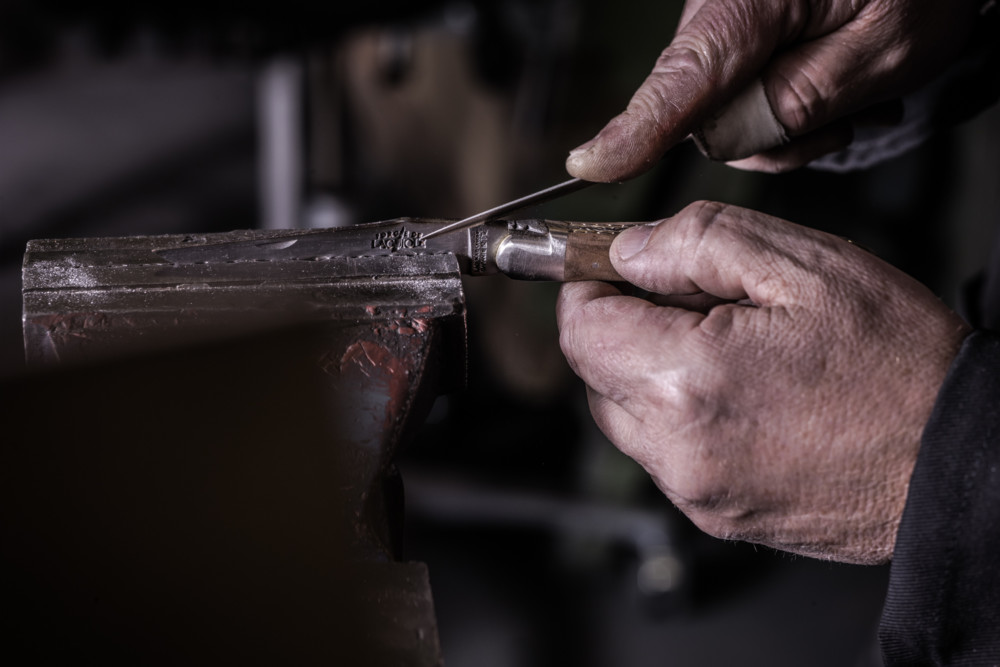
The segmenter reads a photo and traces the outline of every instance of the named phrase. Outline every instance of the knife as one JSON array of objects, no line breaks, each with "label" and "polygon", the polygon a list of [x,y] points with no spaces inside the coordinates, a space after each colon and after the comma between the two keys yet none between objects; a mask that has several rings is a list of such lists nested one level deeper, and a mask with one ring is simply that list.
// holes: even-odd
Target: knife
[{"label": "knife", "polygon": [[450,252],[455,255],[463,274],[476,276],[501,273],[515,279],[565,281],[592,280],[622,281],[621,276],[612,268],[608,255],[609,246],[619,232],[638,223],[599,223],[554,221],[537,219],[495,220],[459,229],[446,220],[415,218],[400,218],[391,220],[323,230],[300,230],[265,234],[247,232],[248,239],[215,243],[195,243],[155,249],[156,254],[167,262],[177,265],[301,260],[316,261],[347,257],[394,256],[404,263],[407,256]]}]

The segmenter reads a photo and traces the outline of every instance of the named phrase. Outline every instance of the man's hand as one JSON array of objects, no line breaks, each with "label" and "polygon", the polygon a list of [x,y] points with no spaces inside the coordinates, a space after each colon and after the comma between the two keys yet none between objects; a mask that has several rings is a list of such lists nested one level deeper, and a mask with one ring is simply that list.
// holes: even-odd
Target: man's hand
[{"label": "man's hand", "polygon": [[797,553],[855,563],[881,563],[890,559],[922,431],[947,370],[969,328],[922,285],[849,242],[761,214],[715,203],[699,203],[656,225],[623,231],[610,250],[614,267],[634,285],[667,297],[674,305],[662,306],[624,295],[605,283],[564,284],[557,309],[562,348],[574,370],[587,383],[592,413],[607,437],[649,472],[661,490],[702,529],[715,536],[758,542]]},{"label": "man's hand", "polygon": [[687,0],[676,35],[623,113],[612,120],[594,139],[573,151],[567,161],[568,173],[586,180],[608,182],[625,180],[647,170],[671,147],[701,126],[713,114],[759,77],[774,115],[792,141],[784,146],[733,164],[743,168],[770,171],[789,170],[847,146],[853,137],[852,123],[889,123],[901,110],[893,101],[927,83],[957,58],[967,41],[983,0]]}]

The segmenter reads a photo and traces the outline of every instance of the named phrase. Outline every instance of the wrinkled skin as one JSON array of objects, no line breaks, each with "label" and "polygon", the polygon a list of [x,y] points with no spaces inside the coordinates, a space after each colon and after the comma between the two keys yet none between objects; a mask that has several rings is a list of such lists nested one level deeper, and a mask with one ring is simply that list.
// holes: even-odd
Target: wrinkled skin
[{"label": "wrinkled skin", "polygon": [[701,125],[702,121],[759,76],[777,118],[793,141],[786,145],[732,164],[741,168],[773,172],[797,167],[849,145],[855,124],[892,123],[902,115],[898,98],[932,80],[963,52],[983,0],[687,0],[676,35],[622,114],[614,118],[594,139],[570,153],[566,168],[572,175],[593,181],[610,182],[626,180],[650,168],[666,151]]},{"label": "wrinkled skin", "polygon": [[653,293],[673,296],[663,305],[624,295],[610,285],[593,282],[563,285],[557,311],[562,349],[575,371],[587,383],[592,414],[609,439],[646,469],[663,492],[703,530],[718,537],[747,540],[806,555],[855,563],[880,563],[890,558],[923,428],[948,367],[968,331],[967,325],[923,286],[866,251],[836,237],[747,210],[702,201],[655,226],[638,227],[622,233],[611,248],[612,263],[625,279]]}]

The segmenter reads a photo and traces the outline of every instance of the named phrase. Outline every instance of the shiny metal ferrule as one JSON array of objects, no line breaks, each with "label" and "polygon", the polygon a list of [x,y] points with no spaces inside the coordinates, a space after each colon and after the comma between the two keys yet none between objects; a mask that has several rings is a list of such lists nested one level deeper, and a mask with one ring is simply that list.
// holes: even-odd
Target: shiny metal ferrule
[{"label": "shiny metal ferrule", "polygon": [[498,270],[511,278],[527,280],[545,280],[560,281],[564,280],[566,251],[568,234],[566,229],[553,227],[540,220],[521,220],[507,222],[507,233],[502,237],[497,245],[495,255],[495,263]]}]

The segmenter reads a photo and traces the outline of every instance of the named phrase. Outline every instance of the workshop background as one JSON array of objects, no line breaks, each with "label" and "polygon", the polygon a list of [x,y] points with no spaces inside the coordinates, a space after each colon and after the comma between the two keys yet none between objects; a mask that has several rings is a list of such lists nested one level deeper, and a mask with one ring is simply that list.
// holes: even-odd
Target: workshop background
[{"label": "workshop background", "polygon": [[[0,377],[22,376],[20,262],[28,239],[347,225],[399,216],[460,217],[564,179],[564,156],[622,108],[671,36],[681,2],[581,0],[374,3],[342,10],[287,2],[263,15],[231,13],[207,3],[122,11],[114,3],[95,3],[87,10],[57,2],[5,2],[0,15]],[[875,631],[889,570],[823,563],[705,537],[667,504],[642,471],[608,444],[588,416],[583,390],[561,357],[553,313],[558,285],[513,282],[502,276],[466,280],[470,365],[467,390],[438,399],[423,429],[399,462],[406,491],[405,557],[429,566],[443,656],[448,667],[559,665],[879,665]],[[540,209],[545,218],[585,220],[653,220],[702,198],[742,205],[851,238],[907,271],[955,305],[961,287],[985,262],[1000,209],[1000,114],[995,109],[899,158],[862,173],[839,174],[809,170],[778,176],[738,172],[704,160],[689,144],[680,145],[649,173],[625,185],[596,187]]]}]

